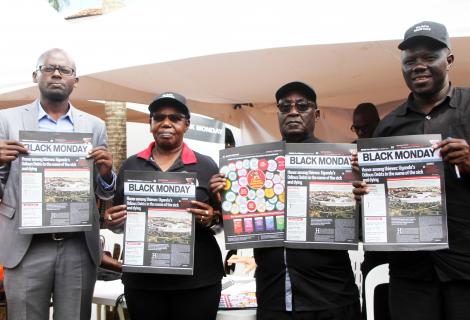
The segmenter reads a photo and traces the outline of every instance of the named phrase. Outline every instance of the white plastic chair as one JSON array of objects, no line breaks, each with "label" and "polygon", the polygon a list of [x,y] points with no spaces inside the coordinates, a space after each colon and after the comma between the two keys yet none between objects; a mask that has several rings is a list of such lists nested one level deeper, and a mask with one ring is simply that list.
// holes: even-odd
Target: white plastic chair
[{"label": "white plastic chair", "polygon": [[367,320],[374,320],[374,295],[376,287],[381,284],[389,282],[389,264],[382,264],[373,268],[367,275],[365,279],[365,292],[366,308]]}]

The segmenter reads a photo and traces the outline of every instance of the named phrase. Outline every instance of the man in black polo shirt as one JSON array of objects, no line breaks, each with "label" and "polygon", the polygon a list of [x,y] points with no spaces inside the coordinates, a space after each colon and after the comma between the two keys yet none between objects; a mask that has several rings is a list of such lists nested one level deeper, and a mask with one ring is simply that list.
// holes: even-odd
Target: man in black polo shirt
[{"label": "man in black polo shirt", "polygon": [[[256,277],[258,310],[256,319],[267,320],[282,320],[286,319],[307,320],[355,320],[360,318],[360,310],[357,287],[355,283],[350,261],[347,251],[291,249],[279,247],[254,249],[254,256],[257,264]],[[275,94],[278,108],[279,128],[284,141],[291,143],[317,143],[321,141],[314,136],[315,123],[319,118],[319,111],[316,104],[316,93],[312,88],[302,82],[291,82],[281,87]]]},{"label": "man in black polo shirt", "polygon": [[[375,137],[422,134],[442,133],[443,139],[436,147],[440,150],[445,166],[446,205],[448,217],[449,249],[440,251],[396,252],[390,254],[390,302],[392,319],[435,320],[447,320],[468,319],[470,312],[470,147],[470,89],[452,87],[447,74],[454,60],[447,31],[444,25],[426,21],[416,24],[407,30],[403,41],[398,48],[402,50],[401,61],[403,76],[408,87],[411,91],[407,101],[383,119],[374,133]],[[357,199],[368,190],[365,182],[354,182],[354,192]]]}]

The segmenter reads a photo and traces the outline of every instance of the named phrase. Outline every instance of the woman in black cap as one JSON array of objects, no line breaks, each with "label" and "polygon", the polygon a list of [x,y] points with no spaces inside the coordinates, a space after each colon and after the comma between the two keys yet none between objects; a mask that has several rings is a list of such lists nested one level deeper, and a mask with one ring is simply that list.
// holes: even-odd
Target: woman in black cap
[{"label": "woman in black cap", "polygon": [[194,270],[193,275],[148,274],[124,272],[122,279],[124,284],[126,301],[131,318],[136,320],[147,319],[196,319],[207,320],[216,318],[221,289],[221,279],[224,274],[220,250],[211,227],[219,219],[214,210],[215,201],[212,194],[208,189],[208,182],[211,176],[218,172],[217,164],[209,157],[191,150],[183,141],[183,137],[190,125],[190,113],[184,97],[176,93],[168,92],[160,95],[149,105],[150,117],[150,130],[155,140],[143,151],[130,157],[122,164],[117,181],[117,189],[114,201],[115,206],[107,210],[104,217],[108,228],[113,229],[121,228],[126,218],[126,208],[124,204],[124,188],[123,175],[126,170],[175,172],[197,172],[196,200],[189,211],[196,216],[196,222],[194,260]]}]

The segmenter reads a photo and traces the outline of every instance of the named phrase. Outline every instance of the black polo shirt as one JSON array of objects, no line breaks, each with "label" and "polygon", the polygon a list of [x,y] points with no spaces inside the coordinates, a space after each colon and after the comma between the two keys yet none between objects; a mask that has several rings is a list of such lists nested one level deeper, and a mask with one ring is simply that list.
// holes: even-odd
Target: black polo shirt
[{"label": "black polo shirt", "polygon": [[[345,306],[357,302],[358,298],[358,290],[354,281],[354,277],[348,252],[344,250],[329,250],[295,249],[278,247],[274,248],[262,248],[254,249],[254,256],[257,264],[256,277],[258,307],[265,310],[282,311],[317,311]],[[303,143],[317,143],[322,141],[315,138],[303,141]],[[286,300],[292,302],[292,306],[286,305]]]},{"label": "black polo shirt", "polygon": [[[460,179],[457,178],[454,165],[444,164],[445,175],[446,205],[447,209],[449,242],[450,249],[431,252],[396,252],[390,254],[390,275],[398,277],[417,279],[432,279],[437,276],[440,281],[462,280],[463,279],[470,280],[470,176],[462,174]],[[448,95],[442,103],[435,107],[427,114],[421,113],[414,104],[412,94],[410,94],[406,102],[388,115],[380,122],[374,134],[375,137],[380,137],[423,134],[442,134],[443,139],[450,137],[464,139],[470,144],[470,89],[464,88],[451,88]]]},{"label": "black polo shirt", "polygon": [[[215,284],[220,282],[224,273],[220,249],[218,245],[211,229],[196,223],[195,238],[194,267],[193,275],[148,274],[125,272],[122,277],[123,285],[136,289],[161,290],[168,290],[191,289]],[[211,177],[218,172],[218,168],[214,161],[209,157],[195,152],[184,144],[181,155],[167,172],[197,172],[196,200],[214,205],[215,207],[215,201],[211,193],[208,188],[208,182]],[[117,178],[116,187],[116,193],[113,201],[114,205],[124,204],[124,187],[123,174],[125,170],[154,171],[162,171],[151,158],[152,151],[156,142],[152,142],[149,147],[137,154],[130,157],[123,163]]]}]

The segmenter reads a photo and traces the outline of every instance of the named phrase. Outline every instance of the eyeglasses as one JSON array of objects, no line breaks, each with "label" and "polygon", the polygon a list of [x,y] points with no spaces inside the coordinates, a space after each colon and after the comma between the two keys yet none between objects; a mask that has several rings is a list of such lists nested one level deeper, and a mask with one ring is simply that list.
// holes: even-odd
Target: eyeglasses
[{"label": "eyeglasses", "polygon": [[182,114],[154,114],[153,113],[152,118],[155,122],[161,122],[168,118],[171,122],[176,123],[183,120],[184,119],[186,119],[186,116]]},{"label": "eyeglasses", "polygon": [[43,65],[42,65],[40,65],[37,70],[38,70],[43,73],[47,73],[51,74],[55,72],[55,70],[58,70],[60,74],[65,76],[69,76],[73,75],[75,71],[73,68],[66,66]]},{"label": "eyeglasses", "polygon": [[277,105],[278,108],[281,113],[289,113],[294,105],[295,109],[299,112],[308,112],[310,108],[316,109],[316,104],[312,101],[305,100],[301,99],[302,100],[297,100],[293,101],[289,100],[279,100],[278,104]]}]

